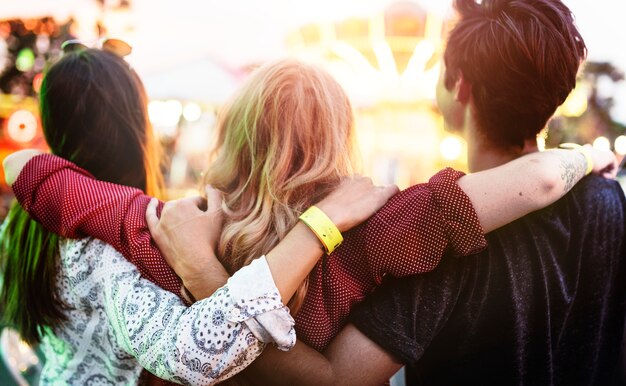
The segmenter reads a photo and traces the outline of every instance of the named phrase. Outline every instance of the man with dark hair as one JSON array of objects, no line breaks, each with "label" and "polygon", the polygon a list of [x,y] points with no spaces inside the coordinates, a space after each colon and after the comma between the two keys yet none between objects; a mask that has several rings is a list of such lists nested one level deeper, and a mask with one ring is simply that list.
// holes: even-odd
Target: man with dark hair
[{"label": "man with dark hair", "polygon": [[[363,384],[384,378],[406,363],[408,384],[441,385],[605,385],[616,381],[626,306],[626,199],[616,181],[590,175],[558,202],[487,235],[489,246],[485,252],[465,258],[447,257],[431,272],[413,277],[388,280],[351,313],[351,323],[336,339],[326,353],[334,364],[335,374],[343,383]],[[586,53],[584,42],[576,28],[570,10],[558,0],[455,0],[459,21],[449,36],[437,92],[437,99],[447,128],[465,136],[468,144],[468,163],[471,172],[495,167],[528,152],[537,151],[536,136],[575,86],[577,73]]]},{"label": "man with dark hair", "polygon": [[[256,380],[286,384],[380,385],[405,364],[408,385],[594,385],[620,384],[620,358],[626,310],[626,199],[618,183],[592,174],[577,184],[569,194],[551,206],[520,219],[487,235],[488,250],[469,257],[446,256],[433,271],[402,279],[387,277],[379,288],[351,312],[350,321],[322,355],[299,344],[289,353],[267,352],[251,365]],[[454,0],[460,18],[449,36],[437,90],[437,100],[447,128],[464,136],[468,144],[468,163],[471,172],[497,167],[524,154],[537,151],[536,137],[575,86],[578,69],[587,52],[569,9],[558,0]]]}]

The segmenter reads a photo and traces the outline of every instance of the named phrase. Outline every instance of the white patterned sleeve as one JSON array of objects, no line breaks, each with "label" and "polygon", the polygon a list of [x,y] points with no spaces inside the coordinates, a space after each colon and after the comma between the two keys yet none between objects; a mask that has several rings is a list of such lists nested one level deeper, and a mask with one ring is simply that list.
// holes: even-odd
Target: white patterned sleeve
[{"label": "white patterned sleeve", "polygon": [[260,355],[266,342],[275,342],[280,349],[290,349],[295,343],[294,321],[283,304],[264,257],[258,259],[235,274],[226,285],[218,290],[210,297],[186,307],[177,296],[140,277],[136,268],[111,247],[107,245],[94,274],[98,275],[103,285],[106,313],[119,345],[138,360],[141,366],[161,378],[184,384],[207,385],[222,381],[241,371]]}]

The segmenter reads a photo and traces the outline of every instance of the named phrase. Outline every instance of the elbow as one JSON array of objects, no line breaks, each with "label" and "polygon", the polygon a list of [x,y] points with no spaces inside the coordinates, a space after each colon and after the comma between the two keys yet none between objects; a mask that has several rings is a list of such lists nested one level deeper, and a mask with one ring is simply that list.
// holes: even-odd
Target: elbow
[{"label": "elbow", "polygon": [[539,189],[542,196],[551,198],[559,195],[560,185],[558,182],[560,176],[557,171],[553,171],[549,176],[545,176],[540,181]]},{"label": "elbow", "polygon": [[[564,192],[563,191],[562,177],[560,167],[541,167],[540,162],[535,162],[534,164],[536,172],[536,191],[539,202],[538,201],[539,207],[543,207],[552,203],[562,196]],[[572,181],[572,185],[577,181]]]}]

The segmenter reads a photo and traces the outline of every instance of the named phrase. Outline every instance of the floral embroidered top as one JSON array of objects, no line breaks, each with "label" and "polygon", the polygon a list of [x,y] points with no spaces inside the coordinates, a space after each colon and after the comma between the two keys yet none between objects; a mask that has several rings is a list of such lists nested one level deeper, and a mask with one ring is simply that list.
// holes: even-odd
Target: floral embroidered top
[{"label": "floral embroidered top", "polygon": [[139,271],[111,246],[97,239],[87,238],[79,240],[62,239],[59,244],[58,295],[68,306],[66,323],[46,331],[41,346],[47,359],[41,375],[41,385],[136,385],[143,368],[164,379],[184,384],[207,385],[230,378],[251,363],[263,351],[264,345],[258,337],[270,335],[282,348],[290,348],[295,342],[293,320],[281,301],[265,259],[261,258],[237,273],[212,296],[187,307],[175,295],[140,277]]},{"label": "floral embroidered top", "polygon": [[[396,195],[368,221],[344,234],[344,242],[331,254],[322,258],[310,274],[307,293],[302,307],[296,317],[296,328],[299,338],[316,349],[323,350],[346,323],[350,309],[381,283],[383,277],[388,274],[399,277],[427,272],[436,267],[444,254],[462,256],[478,252],[487,245],[476,214],[469,199],[455,182],[464,174],[448,168],[439,172],[426,183],[413,186]],[[65,160],[51,155],[39,155],[28,162],[12,187],[21,206],[48,229],[67,237],[94,236],[109,242],[137,265],[141,273],[164,288],[177,293],[181,287],[179,279],[166,263],[151,239],[145,220],[145,210],[150,199],[137,189],[95,180],[90,174]]]}]

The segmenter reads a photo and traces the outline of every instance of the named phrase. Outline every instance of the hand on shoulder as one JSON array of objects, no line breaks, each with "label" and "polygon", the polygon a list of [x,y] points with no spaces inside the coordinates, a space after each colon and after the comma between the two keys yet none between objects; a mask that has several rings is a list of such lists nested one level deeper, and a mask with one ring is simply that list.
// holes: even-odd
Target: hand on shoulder
[{"label": "hand on shoulder", "polygon": [[44,153],[40,151],[33,149],[25,149],[13,153],[6,157],[3,162],[4,173],[6,182],[9,186],[13,184],[28,161],[34,157]]}]

